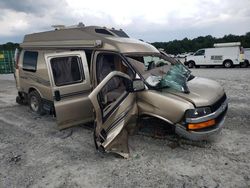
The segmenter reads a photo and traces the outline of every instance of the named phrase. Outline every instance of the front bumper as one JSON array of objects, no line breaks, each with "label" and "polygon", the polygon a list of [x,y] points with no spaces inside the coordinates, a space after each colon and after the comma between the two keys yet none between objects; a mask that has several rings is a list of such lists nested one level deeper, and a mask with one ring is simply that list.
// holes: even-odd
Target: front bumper
[{"label": "front bumper", "polygon": [[216,111],[206,116],[197,118],[191,118],[186,120],[190,123],[197,123],[206,121],[211,119],[215,119],[216,123],[214,126],[207,128],[194,131],[195,130],[187,130],[183,125],[179,124],[177,124],[175,128],[175,132],[180,136],[186,138],[190,140],[198,141],[199,140],[206,140],[220,132],[223,126],[225,120],[225,116],[227,111],[228,106],[227,99]]}]

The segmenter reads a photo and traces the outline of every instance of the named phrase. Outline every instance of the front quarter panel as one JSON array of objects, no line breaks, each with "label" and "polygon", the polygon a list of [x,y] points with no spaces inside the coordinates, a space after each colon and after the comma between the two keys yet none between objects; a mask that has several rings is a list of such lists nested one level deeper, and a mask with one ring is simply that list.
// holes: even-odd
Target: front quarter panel
[{"label": "front quarter panel", "polygon": [[194,108],[193,104],[182,98],[169,93],[163,93],[158,91],[152,90],[145,90],[147,91],[139,92],[137,95],[137,104],[138,102],[139,115],[154,115],[157,117],[162,117],[162,119],[168,120],[169,123],[175,124],[181,121],[183,117],[186,110],[188,109],[192,109]]}]

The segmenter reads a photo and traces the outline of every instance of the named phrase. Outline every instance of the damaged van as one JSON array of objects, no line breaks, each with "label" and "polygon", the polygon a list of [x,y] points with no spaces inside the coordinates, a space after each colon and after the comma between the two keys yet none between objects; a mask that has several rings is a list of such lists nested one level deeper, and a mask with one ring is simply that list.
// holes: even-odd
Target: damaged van
[{"label": "damaged van", "polygon": [[19,51],[16,55],[16,64],[15,75],[18,92],[17,100],[18,104],[27,104],[33,112],[40,114],[49,113],[56,117],[59,129],[65,128],[94,121],[94,141],[98,150],[117,153],[125,157],[129,156],[128,139],[128,134],[137,131],[138,119],[145,117],[153,117],[161,120],[174,127],[176,134],[191,140],[205,140],[220,131],[223,125],[228,106],[225,91],[217,82],[192,75],[191,71],[183,65],[149,44],[129,37],[123,30],[109,29],[105,27],[79,25],[74,27],[57,26],[55,30],[26,35]]}]

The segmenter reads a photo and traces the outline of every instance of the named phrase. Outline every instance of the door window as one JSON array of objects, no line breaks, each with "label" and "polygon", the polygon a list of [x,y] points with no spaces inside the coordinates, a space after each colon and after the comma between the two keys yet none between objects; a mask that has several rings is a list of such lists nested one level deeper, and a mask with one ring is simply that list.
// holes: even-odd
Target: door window
[{"label": "door window", "polygon": [[60,57],[52,58],[50,61],[53,75],[55,84],[57,86],[61,86],[65,85],[78,83],[82,82],[85,78],[82,65],[81,64],[81,59],[77,56],[70,56],[66,57]]},{"label": "door window", "polygon": [[98,85],[110,72],[115,71],[119,71],[126,74],[130,76],[131,80],[132,79],[135,77],[135,73],[133,71],[124,61],[119,55],[115,54],[104,53],[100,53],[99,55],[98,53],[96,65],[97,67],[97,77]]},{"label": "door window", "polygon": [[98,96],[98,102],[100,107],[102,111],[103,116],[105,119],[105,116],[109,113],[109,109],[113,109],[117,108],[115,106],[120,104],[120,103],[123,99],[125,97],[129,94],[128,93],[127,89],[130,82],[130,80],[126,78],[118,76],[113,76],[100,91],[97,96]]},{"label": "door window", "polygon": [[200,50],[196,52],[195,55],[196,56],[201,56],[205,54],[205,50]]},{"label": "door window", "polygon": [[111,78],[107,83],[101,90],[99,94],[99,102],[102,109],[103,109],[109,105],[110,104],[115,102],[121,96],[125,93],[126,93],[126,86],[127,84],[125,78],[117,76]]}]

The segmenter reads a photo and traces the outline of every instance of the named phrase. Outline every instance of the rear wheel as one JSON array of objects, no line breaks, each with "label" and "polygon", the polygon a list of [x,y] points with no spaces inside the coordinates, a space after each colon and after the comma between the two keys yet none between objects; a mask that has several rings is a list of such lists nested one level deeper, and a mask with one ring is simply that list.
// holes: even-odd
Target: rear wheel
[{"label": "rear wheel", "polygon": [[245,61],[241,63],[240,67],[243,68],[247,68],[249,65],[249,63],[246,59]]},{"label": "rear wheel", "polygon": [[35,91],[31,91],[28,96],[29,104],[30,109],[34,112],[39,115],[44,115],[45,113],[44,108],[43,110],[42,100],[38,92],[34,90]]},{"label": "rear wheel", "polygon": [[23,104],[22,100],[20,96],[17,96],[16,99],[16,103],[20,104],[21,106]]},{"label": "rear wheel", "polygon": [[189,61],[188,64],[188,68],[194,68],[195,64],[193,61]]},{"label": "rear wheel", "polygon": [[28,103],[27,99],[27,95],[24,93],[18,92],[18,96],[16,98],[16,103],[17,103],[21,105],[27,105]]},{"label": "rear wheel", "polygon": [[226,60],[223,64],[225,68],[232,68],[233,66],[233,65],[232,61],[227,60],[227,62]]}]

